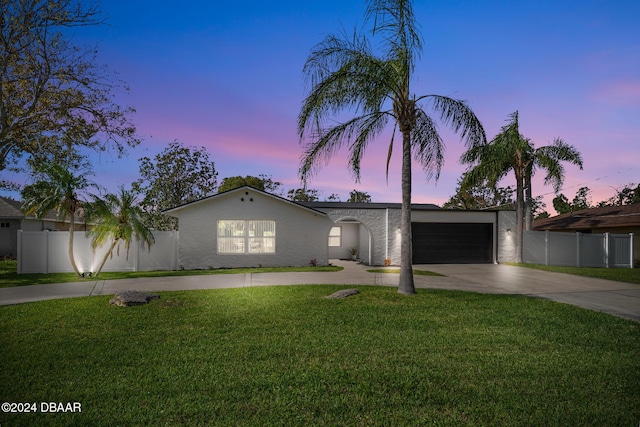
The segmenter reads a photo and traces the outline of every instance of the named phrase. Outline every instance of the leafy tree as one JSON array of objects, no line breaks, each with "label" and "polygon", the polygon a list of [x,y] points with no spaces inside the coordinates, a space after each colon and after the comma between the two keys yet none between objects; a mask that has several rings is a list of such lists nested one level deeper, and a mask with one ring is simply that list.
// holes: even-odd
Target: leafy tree
[{"label": "leafy tree", "polygon": [[287,196],[290,200],[294,201],[311,202],[319,200],[319,191],[315,189],[298,188],[296,189],[292,189],[288,191]]},{"label": "leafy tree", "polygon": [[572,211],[572,206],[569,202],[567,198],[564,194],[558,194],[553,200],[553,206],[556,211],[558,214],[562,214],[567,213]]},{"label": "leafy tree", "polygon": [[460,179],[456,188],[456,193],[447,202],[443,204],[443,208],[452,209],[470,210],[493,209],[513,209],[515,203],[513,199],[514,191],[513,187],[494,187],[492,188],[484,183],[478,183],[463,189],[461,185]]},{"label": "leafy tree", "polygon": [[340,202],[340,197],[338,194],[334,193],[333,193],[325,199],[327,200],[325,201],[336,202]]},{"label": "leafy tree", "polygon": [[244,186],[250,186],[254,188],[274,194],[280,195],[281,191],[280,188],[282,184],[281,182],[275,181],[269,176],[262,174],[258,177],[252,176],[237,176],[224,178],[217,192],[223,192]]},{"label": "leafy tree", "polygon": [[108,194],[102,199],[96,196],[92,205],[92,219],[97,222],[87,233],[92,239],[92,249],[102,246],[108,241],[112,242],[94,276],[98,276],[105,264],[108,258],[113,256],[113,251],[119,242],[124,242],[128,258],[131,242],[135,238],[150,247],[154,242],[154,236],[142,220],[143,210],[137,205],[135,192],[127,190],[120,186],[118,195]]},{"label": "leafy tree", "polygon": [[640,184],[637,185],[633,183],[629,183],[621,189],[615,189],[616,193],[615,195],[605,201],[598,204],[599,207],[606,206],[619,206],[640,203]]},{"label": "leafy tree", "polygon": [[549,218],[550,216],[550,215],[547,211],[543,211],[536,215],[535,214],[535,219],[542,219]]},{"label": "leafy tree", "polygon": [[487,145],[473,147],[463,154],[461,161],[471,166],[464,176],[461,184],[462,188],[467,188],[480,182],[487,181],[490,186],[494,186],[512,170],[516,179],[516,261],[521,263],[522,257],[523,223],[525,211],[525,189],[527,197],[527,229],[530,229],[531,215],[531,179],[538,167],[546,170],[545,184],[551,183],[557,192],[560,188],[564,179],[564,168],[560,161],[567,161],[577,165],[582,169],[582,162],[580,152],[557,137],[551,146],[534,148],[533,144],[519,132],[518,111],[509,116],[511,120],[508,124],[502,127],[502,131]]},{"label": "leafy tree", "polygon": [[361,192],[354,189],[350,192],[350,196],[348,200],[348,202],[364,203],[370,203],[371,201],[371,197],[368,193],[364,192]]},{"label": "leafy tree", "polygon": [[[310,89],[298,117],[298,128],[301,141],[308,137],[299,172],[304,182],[316,172],[318,167],[345,145],[350,148],[349,167],[357,183],[360,177],[360,163],[366,148],[385,128],[391,120],[402,136],[402,161],[401,268],[398,293],[415,294],[412,269],[411,224],[411,168],[412,156],[422,165],[428,177],[438,179],[443,160],[443,141],[437,131],[435,120],[427,114],[428,107],[439,115],[440,120],[462,135],[469,147],[486,143],[486,138],[481,124],[465,101],[437,95],[417,96],[410,91],[415,63],[422,50],[422,41],[414,15],[412,2],[408,0],[369,0],[365,19],[373,24],[371,35],[373,39],[380,35],[380,55],[374,53],[371,41],[364,35],[330,35],[314,48],[304,66],[304,73],[310,81]],[[335,116],[346,110],[356,111],[356,117],[336,125]],[[393,147],[392,136],[387,157],[387,172]]]},{"label": "leafy tree", "polygon": [[135,146],[140,142],[135,133],[135,127],[127,117],[135,111],[131,107],[124,108],[114,102],[114,92],[128,89],[103,67],[96,65],[96,49],[84,50],[73,45],[69,34],[63,32],[67,28],[99,24],[101,20],[97,7],[73,0],[2,0],[0,4],[0,120],[0,171],[23,154],[35,156],[44,153],[53,153],[64,150],[67,145],[92,147],[101,151],[114,146],[120,154],[127,146]]},{"label": "leafy tree", "polygon": [[90,171],[76,171],[61,164],[45,164],[40,166],[36,172],[36,181],[32,184],[25,186],[22,191],[23,209],[27,215],[34,215],[38,218],[42,218],[54,209],[60,221],[64,221],[69,217],[69,235],[68,254],[72,267],[76,274],[81,275],[76,263],[74,255],[74,233],[76,216],[83,214],[86,203],[83,195],[89,187],[98,187],[88,179]]},{"label": "leafy tree", "polygon": [[224,192],[245,186],[250,186],[257,189],[264,191],[264,182],[260,179],[256,177],[252,176],[248,176],[244,177],[240,176],[233,176],[224,178],[218,190],[219,193]]},{"label": "leafy tree", "polygon": [[576,193],[571,203],[569,202],[566,196],[562,194],[557,195],[553,200],[553,204],[554,208],[558,214],[562,214],[589,208],[593,207],[591,203],[591,198],[590,194],[591,190],[587,187],[581,187]]},{"label": "leafy tree", "polygon": [[162,211],[184,204],[195,201],[215,193],[217,186],[217,174],[214,163],[210,159],[209,154],[204,147],[198,148],[184,145],[178,141],[174,141],[153,159],[146,157],[140,159],[140,174],[142,178],[134,183],[133,190],[144,195],[141,205],[144,212],[144,222],[150,228],[158,230],[168,230],[177,229],[177,219],[161,215]]},{"label": "leafy tree", "polygon": [[572,210],[575,211],[585,209],[592,207],[591,202],[591,198],[590,194],[591,190],[587,187],[581,187],[577,192],[572,202]]},{"label": "leafy tree", "polygon": [[548,218],[550,216],[548,212],[546,212],[546,204],[543,200],[543,196],[539,196],[532,199],[531,202],[531,208],[533,217],[536,219]]}]

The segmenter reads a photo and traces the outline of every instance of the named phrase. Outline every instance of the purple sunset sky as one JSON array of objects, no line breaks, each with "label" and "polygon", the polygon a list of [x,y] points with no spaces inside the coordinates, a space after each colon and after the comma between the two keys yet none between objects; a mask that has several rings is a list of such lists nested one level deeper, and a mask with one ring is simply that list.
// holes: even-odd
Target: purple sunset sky
[{"label": "purple sunset sky", "polygon": [[[297,171],[302,150],[296,133],[296,119],[306,90],[301,70],[311,48],[329,34],[362,27],[366,1],[318,0],[292,1],[196,1],[179,3],[160,0],[154,2],[110,0],[101,4],[109,25],[73,29],[75,44],[98,47],[99,59],[132,88],[118,100],[137,109],[133,119],[145,141],[122,160],[106,154],[94,155],[95,181],[111,190],[138,179],[138,157],[155,155],[175,139],[189,145],[208,148],[220,177],[265,174],[283,183],[286,190],[300,186]],[[416,66],[413,91],[417,96],[432,93],[467,100],[484,126],[489,140],[498,133],[512,112],[519,109],[521,132],[538,146],[547,145],[557,136],[576,147],[583,154],[584,170],[568,164],[563,192],[570,200],[581,185],[590,187],[594,203],[614,195],[614,188],[640,182],[640,1],[590,1],[544,0],[540,1],[448,1],[416,2],[414,7],[424,40],[424,51]],[[400,167],[399,145],[394,152],[388,185],[385,178],[386,153],[391,129],[365,153],[360,184],[356,184],[346,169],[346,151],[340,152],[310,180],[309,187],[320,190],[322,198],[336,192],[345,201],[353,188],[369,193],[376,202],[400,202]],[[457,161],[464,150],[463,142],[441,125],[446,147],[445,163],[439,181],[428,181],[417,164],[413,174],[413,202],[442,204],[450,198],[465,167]],[[548,212],[553,215],[553,188],[543,185],[543,172],[539,172],[534,181],[533,196],[544,194]],[[512,185],[512,179],[505,179],[501,185]]]}]

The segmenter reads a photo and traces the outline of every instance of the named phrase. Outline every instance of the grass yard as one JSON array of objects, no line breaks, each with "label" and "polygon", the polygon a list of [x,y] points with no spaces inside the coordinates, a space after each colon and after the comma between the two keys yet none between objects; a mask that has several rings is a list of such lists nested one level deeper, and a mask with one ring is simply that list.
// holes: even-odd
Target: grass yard
[{"label": "grass yard", "polygon": [[[224,274],[255,273],[284,272],[325,271],[329,272],[342,270],[342,267],[332,266],[310,266],[306,267],[273,267],[251,268],[215,269],[205,270],[150,271],[134,272],[101,272],[99,276],[99,280],[106,280],[151,277],[184,276],[195,275]],[[18,286],[41,284],[76,282],[95,282],[97,278],[80,278],[74,273],[27,274],[17,274],[17,260],[0,260],[0,288]]]},{"label": "grass yard", "polygon": [[318,285],[160,293],[161,299],[144,306],[122,308],[108,305],[109,296],[46,301],[0,308],[0,402],[45,402],[80,402],[82,413],[0,413],[1,426],[74,425],[362,426],[409,425],[471,426],[484,425],[545,425],[636,426],[640,417],[640,329],[637,323],[573,306],[524,297],[420,289],[415,297],[398,295],[396,288],[360,287],[360,294],[340,301],[322,298],[342,287]]},{"label": "grass yard", "polygon": [[549,266],[538,264],[516,263],[506,263],[508,264],[523,267],[542,270],[590,277],[610,280],[640,284],[640,268],[593,268],[577,267],[555,266]]}]

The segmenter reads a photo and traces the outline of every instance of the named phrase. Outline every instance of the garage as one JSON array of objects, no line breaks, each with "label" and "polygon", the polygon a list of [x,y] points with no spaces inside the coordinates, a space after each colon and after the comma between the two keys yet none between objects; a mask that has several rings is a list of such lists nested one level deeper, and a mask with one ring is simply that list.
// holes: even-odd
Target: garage
[{"label": "garage", "polygon": [[472,263],[493,263],[493,223],[445,223],[413,222],[412,226],[413,264],[449,264]]}]

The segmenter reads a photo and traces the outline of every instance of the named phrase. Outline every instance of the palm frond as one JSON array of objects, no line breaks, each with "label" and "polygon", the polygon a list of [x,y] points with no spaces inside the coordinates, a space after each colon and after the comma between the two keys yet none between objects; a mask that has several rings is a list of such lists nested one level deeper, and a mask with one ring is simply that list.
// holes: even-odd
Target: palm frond
[{"label": "palm frond", "polygon": [[323,42],[321,47],[314,51],[305,65],[305,72],[312,84],[312,88],[302,107],[298,117],[298,130],[300,139],[304,138],[305,134],[317,134],[327,120],[345,110],[352,110],[362,114],[367,114],[384,109],[382,105],[400,91],[396,83],[396,68],[394,64],[380,60],[367,51],[358,50],[366,44],[360,45],[331,36]]},{"label": "palm frond", "polygon": [[560,162],[569,162],[578,166],[581,170],[583,167],[582,156],[576,149],[559,138],[556,138],[552,145],[540,147],[535,151],[535,164],[541,168],[547,171],[544,184],[552,184],[554,191],[559,192],[564,180],[564,165]]},{"label": "palm frond", "polygon": [[91,187],[97,187],[96,183],[89,182],[88,176],[93,174],[89,171],[76,171],[72,168],[62,164],[54,163],[41,165],[35,172],[35,182],[24,187],[22,194],[24,211],[28,215],[34,215],[40,219],[53,210],[57,212],[58,220],[63,221],[68,217],[79,213],[84,206],[81,194]]},{"label": "palm frond", "polygon": [[435,177],[437,181],[439,177],[442,165],[444,162],[444,144],[442,139],[438,132],[436,123],[421,109],[415,110],[415,125],[412,131],[411,136],[412,149],[413,155],[421,165],[428,179]]},{"label": "palm frond", "polygon": [[318,171],[320,161],[326,165],[336,151],[348,143],[351,149],[349,163],[350,171],[358,181],[360,176],[360,161],[369,142],[383,130],[389,119],[389,112],[377,112],[372,114],[357,117],[326,130],[321,130],[315,141],[306,145],[301,160],[299,173],[304,182]]},{"label": "palm frond", "polygon": [[470,148],[480,145],[484,145],[487,141],[484,129],[480,121],[465,101],[453,99],[445,96],[435,95],[427,95],[419,98],[418,101],[424,99],[431,104],[433,110],[439,113],[441,121],[447,125],[456,133],[460,134],[461,139],[465,141],[465,145]]},{"label": "palm frond", "polygon": [[97,222],[88,232],[88,236],[92,236],[92,247],[94,250],[98,247],[103,245],[108,241],[123,241],[128,254],[131,243],[134,237],[140,240],[143,246],[145,245],[149,246],[154,243],[154,238],[152,233],[141,220],[142,210],[136,202],[135,194],[131,191],[127,191],[124,187],[120,187],[118,195],[108,194],[102,199],[95,197],[93,205],[94,216]]},{"label": "palm frond", "polygon": [[418,25],[413,12],[412,2],[408,0],[369,0],[366,15],[367,20],[373,20],[373,34],[378,33],[382,35],[387,48],[386,50],[391,53],[391,57],[401,58],[405,66],[408,73],[413,72],[415,61],[418,60],[422,51],[422,38],[419,31]]}]

